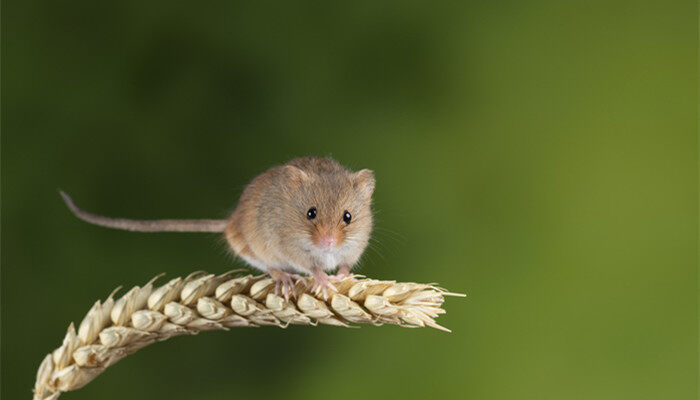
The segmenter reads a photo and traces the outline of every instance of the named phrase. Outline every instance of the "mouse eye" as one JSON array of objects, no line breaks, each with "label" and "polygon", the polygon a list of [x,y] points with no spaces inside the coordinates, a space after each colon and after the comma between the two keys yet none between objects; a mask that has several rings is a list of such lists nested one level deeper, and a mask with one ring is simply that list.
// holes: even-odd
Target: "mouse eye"
[{"label": "mouse eye", "polygon": [[351,215],[346,209],[343,214],[343,221],[347,224],[349,224],[351,221],[352,216]]},{"label": "mouse eye", "polygon": [[307,211],[306,215],[309,220],[310,220],[314,219],[317,215],[317,211],[316,207],[312,207]]}]

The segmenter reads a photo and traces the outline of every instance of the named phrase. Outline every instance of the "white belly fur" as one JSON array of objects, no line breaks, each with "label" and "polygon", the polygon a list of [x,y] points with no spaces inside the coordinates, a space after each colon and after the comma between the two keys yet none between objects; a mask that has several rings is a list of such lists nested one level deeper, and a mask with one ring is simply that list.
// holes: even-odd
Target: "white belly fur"
[{"label": "white belly fur", "polygon": [[[337,267],[340,261],[340,255],[336,252],[319,252],[314,255],[318,265],[325,271],[333,270]],[[263,263],[256,259],[240,254],[237,255],[251,266],[254,268],[266,273],[268,272],[270,266]],[[289,264],[273,266],[275,268],[286,271],[304,274],[308,274],[311,272],[309,268],[304,268],[299,265]]]}]

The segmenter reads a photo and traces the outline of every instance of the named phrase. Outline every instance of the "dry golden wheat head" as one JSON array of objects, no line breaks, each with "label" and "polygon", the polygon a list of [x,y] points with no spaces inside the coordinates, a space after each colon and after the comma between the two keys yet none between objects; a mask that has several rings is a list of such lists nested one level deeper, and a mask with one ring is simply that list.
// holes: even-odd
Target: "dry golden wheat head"
[{"label": "dry golden wheat head", "polygon": [[410,327],[430,327],[450,332],[435,322],[435,318],[446,312],[441,307],[445,296],[465,296],[461,294],[450,293],[432,284],[406,283],[368,279],[345,278],[334,283],[338,291],[326,300],[312,292],[313,278],[299,279],[295,287],[296,295],[290,301],[275,294],[275,282],[265,275],[232,276],[229,272],[218,276],[197,271],[183,279],[178,277],[154,289],[155,278],[142,287],[135,286],[118,299],[114,299],[115,290],[104,302],[97,301],[88,312],[76,330],[71,322],[61,346],[45,357],[38,370],[33,400],[55,400],[62,392],[81,388],[110,366],[126,356],[149,344],[176,336],[208,330],[226,330],[230,327],[309,325],[325,324],[346,327],[352,323],[389,324]]}]

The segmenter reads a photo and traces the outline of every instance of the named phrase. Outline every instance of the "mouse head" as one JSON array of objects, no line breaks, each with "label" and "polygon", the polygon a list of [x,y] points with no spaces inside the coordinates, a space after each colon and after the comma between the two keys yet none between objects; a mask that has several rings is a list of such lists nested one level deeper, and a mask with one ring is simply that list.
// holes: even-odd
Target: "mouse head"
[{"label": "mouse head", "polygon": [[371,201],[375,185],[374,173],[366,168],[357,172],[350,172],[332,159],[319,159],[313,168],[299,168],[293,165],[285,165],[286,180],[290,183],[290,196],[294,223],[292,228],[302,233],[303,247],[314,253],[325,253],[351,251],[363,251],[367,244],[372,227]]}]

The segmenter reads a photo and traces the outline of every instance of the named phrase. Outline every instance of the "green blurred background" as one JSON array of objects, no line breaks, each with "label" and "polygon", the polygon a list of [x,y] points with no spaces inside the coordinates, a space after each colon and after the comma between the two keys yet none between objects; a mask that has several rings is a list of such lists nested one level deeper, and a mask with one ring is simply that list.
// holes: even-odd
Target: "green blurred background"
[{"label": "green blurred background", "polygon": [[351,167],[376,170],[377,245],[368,251],[358,272],[377,278],[433,282],[470,295],[465,299],[450,298],[440,322],[454,331],[451,335],[430,329],[309,327],[242,329],[178,338],[145,349],[121,361],[83,389],[64,395],[65,399],[347,399],[372,398],[565,399],[695,399],[698,393],[697,156],[697,5],[695,1],[359,2],[352,4],[316,2],[228,2],[197,4],[73,1],[4,1],[2,20],[2,399],[30,399],[36,369],[45,354],[58,346],[70,321],[78,322],[96,299],[105,297],[115,286],[141,284],[162,271],[173,277],[199,269],[222,272],[237,266],[216,234],[136,234],[90,226],[71,217],[56,192],[62,187],[85,209],[114,216],[147,218],[227,216],[247,181],[271,165],[302,155],[331,155]]}]

